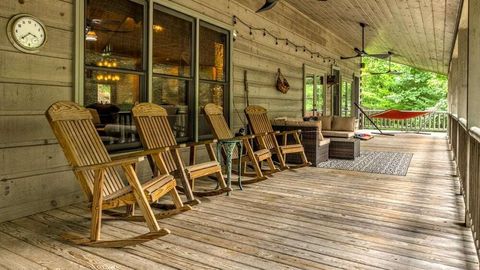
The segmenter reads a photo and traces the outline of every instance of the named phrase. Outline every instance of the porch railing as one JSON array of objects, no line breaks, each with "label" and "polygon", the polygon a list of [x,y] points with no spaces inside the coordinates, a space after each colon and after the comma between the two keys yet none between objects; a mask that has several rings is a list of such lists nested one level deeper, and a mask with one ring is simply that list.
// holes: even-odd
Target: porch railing
[{"label": "porch railing", "polygon": [[456,163],[456,172],[460,181],[461,192],[464,198],[466,211],[465,212],[465,225],[471,228],[477,250],[480,248],[480,128],[474,127],[468,129],[466,119],[458,118],[454,115],[449,115],[449,122],[448,135],[449,141]]},{"label": "porch railing", "polygon": [[[372,119],[377,126],[381,129],[390,130],[419,131],[445,132],[447,131],[448,121],[448,113],[444,111],[437,111],[426,115],[404,120],[395,120],[375,118]],[[366,129],[374,129],[375,127],[366,119],[365,115],[361,114],[361,128]],[[382,112],[384,110],[365,110],[365,113],[370,116],[371,115]]]}]

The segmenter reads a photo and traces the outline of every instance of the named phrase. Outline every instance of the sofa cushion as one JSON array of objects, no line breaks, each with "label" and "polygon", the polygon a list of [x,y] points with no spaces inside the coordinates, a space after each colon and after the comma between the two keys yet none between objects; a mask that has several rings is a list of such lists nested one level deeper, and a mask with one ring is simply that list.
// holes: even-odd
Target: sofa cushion
[{"label": "sofa cushion", "polygon": [[333,118],[331,130],[338,131],[349,131],[353,132],[355,129],[355,117],[344,117],[334,116]]},{"label": "sofa cushion", "polygon": [[350,138],[354,136],[356,134],[352,131],[353,132],[345,131],[335,131],[329,130],[331,131],[322,131],[323,136],[328,137],[348,138]]},{"label": "sofa cushion", "polygon": [[322,130],[331,130],[332,128],[332,116],[320,116],[319,119],[322,123]]}]

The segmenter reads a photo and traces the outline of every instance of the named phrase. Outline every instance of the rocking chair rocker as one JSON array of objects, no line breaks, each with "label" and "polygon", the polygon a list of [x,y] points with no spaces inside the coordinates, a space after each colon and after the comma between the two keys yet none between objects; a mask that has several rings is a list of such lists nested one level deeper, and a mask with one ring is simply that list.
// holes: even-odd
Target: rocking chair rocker
[{"label": "rocking chair rocker", "polygon": [[[145,149],[154,149],[164,147],[170,148],[170,151],[163,152],[158,156],[153,156],[153,160],[161,174],[176,173],[181,179],[183,188],[177,187],[184,192],[189,200],[198,203],[198,200],[194,199],[193,195],[200,196],[210,196],[217,195],[231,191],[232,189],[227,187],[219,164],[217,161],[212,144],[216,141],[210,141],[178,145],[167,118],[167,111],[159,105],[148,103],[140,103],[132,109],[133,118],[137,127],[140,138]],[[194,192],[194,183],[195,179],[209,175],[215,175],[220,188],[214,190]],[[195,153],[195,147],[200,145],[205,145],[208,154],[211,161],[194,165]],[[191,148],[190,166],[184,166],[182,159],[181,160],[179,149],[189,147]]]},{"label": "rocking chair rocker", "polygon": [[[92,115],[88,110],[72,102],[55,102],[46,112],[46,116],[61,147],[68,161],[73,168],[74,173],[91,205],[92,220],[91,225],[91,234],[89,239],[73,233],[68,233],[63,237],[77,244],[96,247],[122,247],[140,244],[171,233],[168,229],[160,228],[157,219],[192,209],[188,205],[184,206],[175,188],[176,184],[175,180],[171,175],[162,174],[141,185],[133,166],[147,155],[159,155],[169,148],[152,150],[148,153],[142,152],[134,155],[110,157],[98,134],[92,121]],[[126,206],[127,214],[116,218],[121,219],[146,222],[150,232],[132,238],[117,240],[100,240],[101,231],[102,211]],[[149,205],[168,193],[171,197],[177,209],[168,211],[155,215]],[[116,169],[118,167],[122,168],[129,185],[125,185]],[[143,216],[134,215],[134,204],[138,204]]]}]

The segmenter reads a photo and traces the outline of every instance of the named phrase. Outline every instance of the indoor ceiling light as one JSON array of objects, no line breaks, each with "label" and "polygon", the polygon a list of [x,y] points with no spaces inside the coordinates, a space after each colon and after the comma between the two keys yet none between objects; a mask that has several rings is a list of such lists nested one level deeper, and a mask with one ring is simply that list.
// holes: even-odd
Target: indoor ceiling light
[{"label": "indoor ceiling light", "polygon": [[158,33],[159,32],[161,32],[165,29],[160,25],[153,25],[153,30]]},{"label": "indoor ceiling light", "polygon": [[98,39],[98,37],[96,33],[92,30],[88,30],[88,32],[87,32],[85,37],[86,41],[97,41]]}]

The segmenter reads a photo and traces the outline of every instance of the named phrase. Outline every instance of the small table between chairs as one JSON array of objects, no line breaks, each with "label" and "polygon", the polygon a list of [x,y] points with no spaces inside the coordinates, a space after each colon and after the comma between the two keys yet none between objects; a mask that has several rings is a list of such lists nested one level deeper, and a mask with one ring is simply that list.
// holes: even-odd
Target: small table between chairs
[{"label": "small table between chairs", "polygon": [[[237,147],[240,156],[243,150],[243,145],[241,140],[233,139],[227,139],[223,140],[219,140],[217,143],[217,155],[219,163],[222,164],[222,147],[225,152],[226,163],[227,177],[227,184],[229,188],[231,188],[232,170],[232,161],[235,147]],[[238,166],[238,184],[240,189],[243,190],[241,182],[241,163],[239,159]],[[226,194],[229,195],[230,191]]]}]

